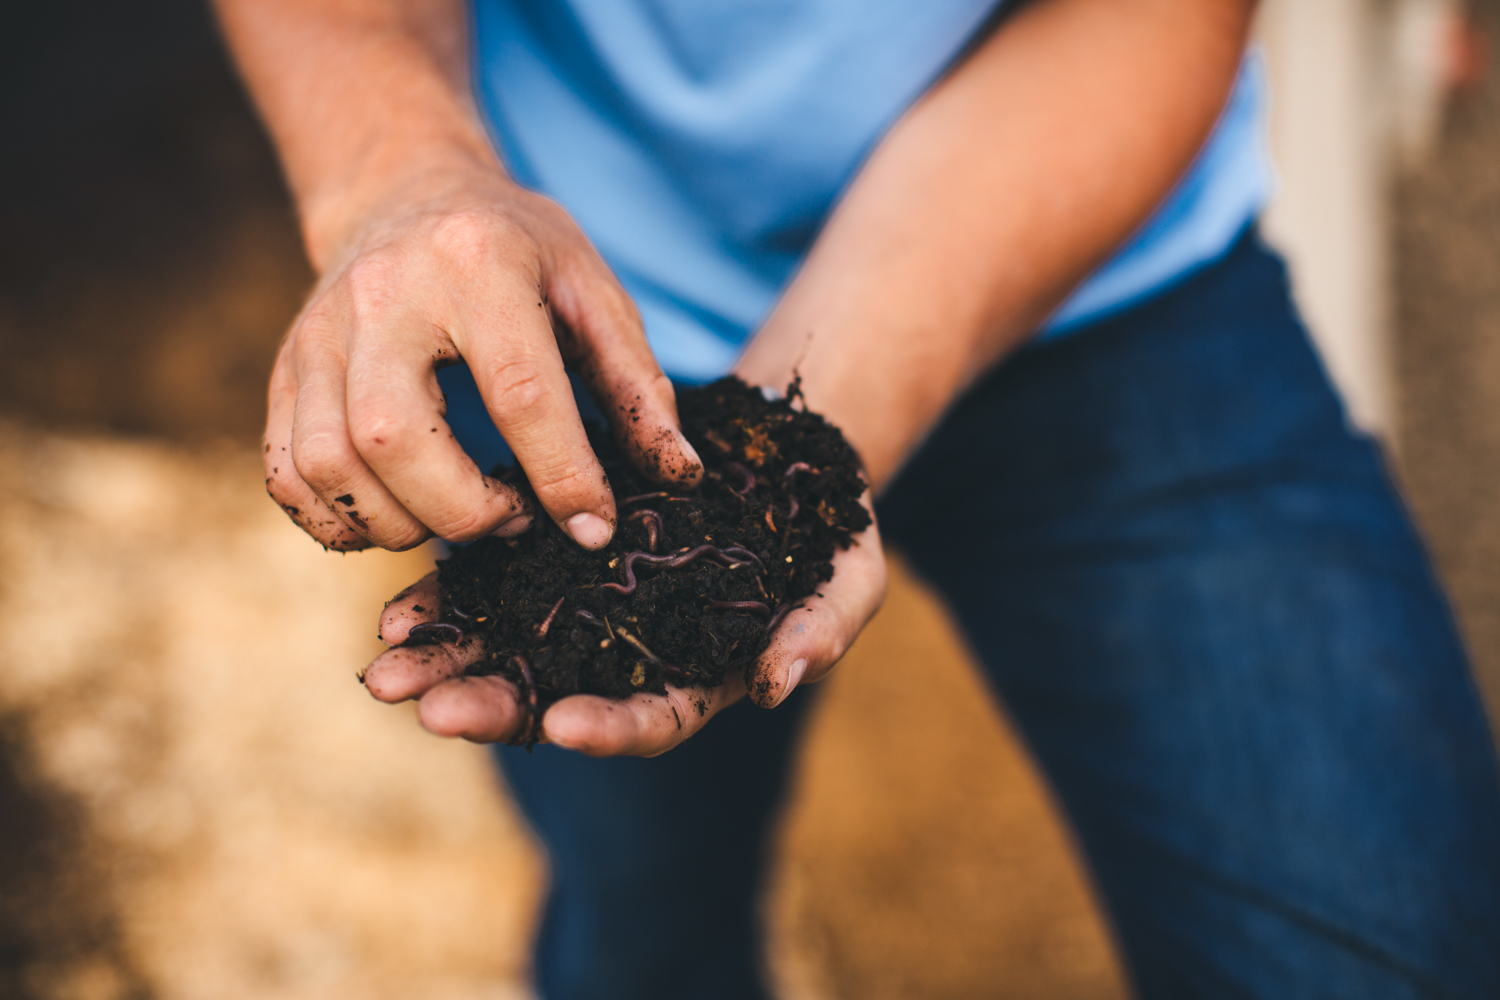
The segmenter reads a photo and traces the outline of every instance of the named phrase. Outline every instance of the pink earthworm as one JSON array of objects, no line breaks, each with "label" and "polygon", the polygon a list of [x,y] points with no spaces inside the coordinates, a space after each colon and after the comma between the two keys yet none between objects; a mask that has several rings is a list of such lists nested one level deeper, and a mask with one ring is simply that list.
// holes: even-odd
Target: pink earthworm
[{"label": "pink earthworm", "polygon": [[742,496],[747,495],[755,488],[756,478],[753,472],[743,464],[736,462],[732,462],[727,464],[727,469],[742,477],[743,486],[737,489],[731,487],[734,491]]},{"label": "pink earthworm", "polygon": [[510,662],[517,667],[526,685],[528,701],[534,710],[538,700],[533,670],[528,660],[523,656],[518,654],[511,657]]},{"label": "pink earthworm", "polygon": [[463,630],[457,625],[446,622],[425,622],[411,627],[403,645],[427,645],[460,642],[464,636]]},{"label": "pink earthworm", "polygon": [[659,538],[664,529],[664,522],[662,517],[657,511],[649,509],[640,509],[628,516],[626,521],[643,520],[647,532],[648,540],[647,549],[654,554],[657,549]]},{"label": "pink earthworm", "polygon": [[[805,462],[798,461],[789,466],[783,474],[783,480],[787,481],[795,474],[799,472],[817,472]],[[788,489],[787,494],[789,505],[789,519],[795,519],[800,509],[799,503],[795,495]]]},{"label": "pink earthworm", "polygon": [[599,585],[605,589],[610,589],[622,594],[632,594],[638,585],[634,570],[636,563],[643,563],[648,566],[671,569],[686,565],[705,555],[715,558],[732,568],[736,565],[753,562],[760,571],[764,572],[763,564],[755,554],[741,547],[736,546],[720,549],[710,544],[703,544],[693,549],[673,555],[655,555],[642,551],[631,552],[624,557],[623,566],[626,581],[624,585],[612,582]]},{"label": "pink earthworm", "polygon": [[669,498],[670,494],[663,491],[630,496],[619,501],[620,505],[626,505],[637,502],[646,500],[664,498]]},{"label": "pink earthworm", "polygon": [[537,630],[538,639],[545,638],[554,619],[566,598],[565,596],[559,598]]}]

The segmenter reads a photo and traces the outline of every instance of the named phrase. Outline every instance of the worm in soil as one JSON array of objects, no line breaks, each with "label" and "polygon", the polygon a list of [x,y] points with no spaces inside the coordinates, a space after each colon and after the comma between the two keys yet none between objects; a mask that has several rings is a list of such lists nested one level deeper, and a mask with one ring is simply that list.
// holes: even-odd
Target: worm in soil
[{"label": "worm in soil", "polygon": [[667,569],[674,569],[692,562],[706,554],[733,568],[738,565],[752,563],[764,574],[764,566],[755,554],[739,546],[733,546],[721,549],[709,543],[675,555],[655,555],[642,551],[631,552],[624,557],[623,566],[626,581],[624,585],[612,582],[601,584],[601,588],[610,589],[622,594],[632,594],[638,585],[634,570],[636,563],[644,563],[649,566]]},{"label": "worm in soil", "polygon": [[[784,482],[789,481],[792,476],[799,472],[817,472],[805,462],[798,461],[789,466],[783,474]],[[789,502],[789,519],[795,519],[800,509],[799,503],[795,495],[788,488],[786,492]]]},{"label": "worm in soil", "polygon": [[743,464],[736,462],[731,462],[725,467],[732,472],[741,477],[743,486],[739,488],[730,487],[741,496],[747,495],[754,489],[757,481],[753,472]]},{"label": "worm in soil", "polygon": [[457,625],[446,622],[424,622],[411,628],[403,645],[427,645],[460,642],[464,636],[463,630]]},{"label": "worm in soil", "polygon": [[554,605],[544,620],[537,629],[537,635],[539,639],[545,638],[554,619],[566,598],[561,596]]},{"label": "worm in soil", "polygon": [[627,521],[641,520],[644,524],[648,535],[648,550],[652,553],[656,552],[660,536],[664,529],[663,517],[656,511],[647,508],[638,510],[627,517]]}]

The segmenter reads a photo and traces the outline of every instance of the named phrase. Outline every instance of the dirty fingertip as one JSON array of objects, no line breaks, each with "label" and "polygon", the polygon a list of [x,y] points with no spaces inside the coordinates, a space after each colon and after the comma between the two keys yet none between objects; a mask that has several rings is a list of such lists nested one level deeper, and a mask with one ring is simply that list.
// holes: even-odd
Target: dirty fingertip
[{"label": "dirty fingertip", "polygon": [[590,512],[580,512],[568,518],[564,526],[569,535],[580,545],[586,549],[597,550],[607,545],[613,534],[611,527],[602,517]]}]

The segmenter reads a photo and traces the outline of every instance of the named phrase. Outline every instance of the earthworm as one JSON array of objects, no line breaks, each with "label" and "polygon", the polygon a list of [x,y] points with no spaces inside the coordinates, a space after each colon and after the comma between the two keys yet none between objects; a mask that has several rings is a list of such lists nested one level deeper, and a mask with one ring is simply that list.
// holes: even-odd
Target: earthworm
[{"label": "earthworm", "polygon": [[590,612],[584,609],[579,609],[575,611],[575,616],[589,620],[589,621],[598,622],[598,618]]},{"label": "earthworm", "polygon": [[425,622],[411,627],[404,645],[427,645],[461,641],[464,636],[463,630],[457,625],[446,622]]},{"label": "earthworm", "polygon": [[518,670],[525,684],[528,705],[527,720],[524,734],[512,741],[513,745],[527,744],[528,748],[536,742],[536,734],[540,721],[537,711],[538,695],[533,671],[530,662],[523,656],[518,654],[511,657],[510,661]]},{"label": "earthworm", "polygon": [[629,515],[625,520],[630,521],[640,520],[644,522],[648,537],[648,548],[651,553],[656,552],[660,535],[664,529],[664,523],[661,515],[657,512],[647,508],[643,508]]},{"label": "earthworm", "polygon": [[710,611],[748,611],[766,618],[770,617],[772,613],[770,608],[764,603],[757,601],[716,601],[707,606]]},{"label": "earthworm", "polygon": [[756,478],[753,472],[743,464],[736,462],[732,462],[727,465],[728,469],[741,477],[743,481],[743,488],[735,489],[731,487],[734,491],[742,496],[749,494],[754,488],[756,484]]},{"label": "earthworm", "polygon": [[791,611],[800,606],[788,603],[780,606],[774,613],[767,624],[767,631],[773,631]]},{"label": "earthworm", "polygon": [[663,491],[631,496],[619,501],[620,504],[625,505],[644,500],[663,498],[667,498],[671,495]]},{"label": "earthworm", "polygon": [[[783,474],[784,481],[788,480],[797,472],[817,472],[805,462],[798,461],[789,466]],[[787,495],[789,503],[789,519],[795,519],[800,509],[799,503],[795,495],[787,489]]]},{"label": "earthworm", "polygon": [[467,621],[472,621],[474,617],[460,610],[456,605],[450,605],[450,610],[452,614]]},{"label": "earthworm", "polygon": [[537,703],[537,692],[533,670],[528,660],[523,656],[518,654],[511,657],[511,663],[516,665],[526,685],[528,700],[534,710]]},{"label": "earthworm", "polygon": [[555,617],[566,598],[561,596],[554,605],[549,613],[537,629],[538,639],[545,638]]},{"label": "earthworm", "polygon": [[752,563],[764,574],[764,566],[755,554],[739,546],[733,546],[721,549],[710,544],[703,544],[693,549],[673,555],[653,555],[643,551],[631,552],[624,557],[623,569],[627,583],[623,585],[612,582],[601,584],[601,588],[610,589],[622,594],[633,594],[638,582],[634,571],[635,563],[642,562],[649,566],[672,569],[685,565],[705,555],[711,556],[733,568],[737,564]]}]

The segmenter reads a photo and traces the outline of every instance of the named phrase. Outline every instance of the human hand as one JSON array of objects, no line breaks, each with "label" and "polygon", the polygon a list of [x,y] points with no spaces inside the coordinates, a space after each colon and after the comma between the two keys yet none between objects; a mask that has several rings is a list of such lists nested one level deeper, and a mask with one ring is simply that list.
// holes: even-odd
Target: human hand
[{"label": "human hand", "polygon": [[[362,676],[371,696],[388,703],[417,699],[419,723],[434,734],[484,743],[522,739],[530,725],[529,708],[515,684],[499,676],[465,677],[464,670],[487,653],[474,636],[451,643],[412,647],[399,646],[414,626],[437,619],[441,601],[434,572],[401,593],[387,607],[380,621],[380,638],[394,646],[375,659]],[[886,569],[877,526],[872,522],[851,547],[833,556],[834,578],[782,619],[748,681],[748,692],[757,705],[768,708],[779,705],[796,686],[823,679],[879,607],[886,588]],[[732,673],[723,685],[715,689],[667,687],[665,695],[642,693],[620,701],[586,694],[565,698],[548,707],[534,738],[597,756],[654,756],[670,750],[697,732],[718,712],[747,694],[746,678]]]},{"label": "human hand", "polygon": [[[285,339],[271,377],[264,455],[267,490],[300,527],[330,549],[411,548],[434,534],[453,542],[520,533],[542,512],[585,548],[600,549],[613,535],[617,515],[605,474],[588,443],[564,369],[565,362],[582,377],[632,461],[654,481],[688,489],[701,479],[702,463],[680,432],[673,389],[649,350],[634,303],[561,207],[508,181],[496,168],[448,166],[425,172],[363,202],[354,225],[320,256],[333,261]],[[492,418],[524,469],[544,512],[528,511],[515,488],[482,474],[450,433],[436,370],[466,360]]]}]

